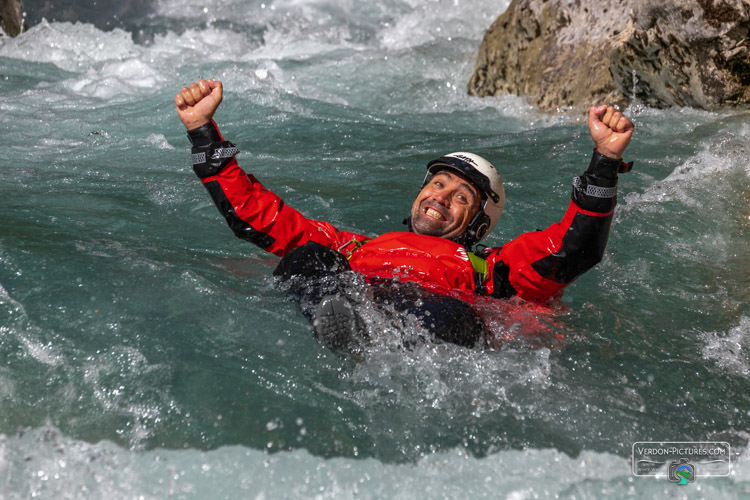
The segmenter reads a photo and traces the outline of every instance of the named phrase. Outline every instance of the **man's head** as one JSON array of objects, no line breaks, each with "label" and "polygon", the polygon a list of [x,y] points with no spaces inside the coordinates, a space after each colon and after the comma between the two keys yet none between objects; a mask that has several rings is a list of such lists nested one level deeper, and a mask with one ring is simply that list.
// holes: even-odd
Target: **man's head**
[{"label": "man's head", "polygon": [[504,191],[501,178],[493,166],[486,159],[471,153],[452,153],[429,163],[422,189],[412,205],[410,222],[411,228],[415,233],[443,237],[456,241],[466,246],[472,246],[486,236],[496,224],[501,214],[505,201]]}]

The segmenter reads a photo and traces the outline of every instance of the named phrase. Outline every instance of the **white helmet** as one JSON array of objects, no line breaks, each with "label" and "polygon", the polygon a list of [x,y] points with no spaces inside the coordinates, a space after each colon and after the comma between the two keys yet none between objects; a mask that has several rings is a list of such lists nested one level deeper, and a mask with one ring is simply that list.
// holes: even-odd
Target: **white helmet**
[{"label": "white helmet", "polygon": [[494,228],[502,213],[505,203],[505,195],[501,177],[493,165],[483,157],[472,153],[462,152],[456,152],[441,157],[428,163],[426,176],[422,187],[424,187],[437,172],[444,170],[455,171],[468,180],[480,191],[482,198],[479,210],[469,223],[466,232],[454,239],[465,246],[470,247],[482,240]]}]

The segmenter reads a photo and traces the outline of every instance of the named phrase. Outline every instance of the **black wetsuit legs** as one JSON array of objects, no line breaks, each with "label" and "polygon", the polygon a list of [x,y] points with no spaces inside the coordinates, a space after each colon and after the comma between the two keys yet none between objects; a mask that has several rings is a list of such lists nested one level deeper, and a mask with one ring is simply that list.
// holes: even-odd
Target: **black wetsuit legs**
[{"label": "black wetsuit legs", "polygon": [[369,342],[366,326],[355,310],[355,306],[346,292],[345,280],[340,279],[337,275],[351,270],[348,261],[341,253],[317,243],[311,242],[293,250],[282,259],[273,274],[288,286],[291,296],[299,302],[303,313],[313,323],[315,335],[322,343],[333,350],[359,354]]},{"label": "black wetsuit legs", "polygon": [[[467,347],[473,347],[484,337],[485,329],[483,320],[473,306],[461,300],[431,292],[413,283],[392,282],[387,280],[370,283],[373,303],[386,314],[394,311],[400,314],[413,314],[424,328],[430,332],[435,339]],[[288,286],[291,296],[299,301],[303,314],[316,324],[316,315],[325,310],[326,304],[333,297],[340,297],[338,307],[343,310],[347,301],[350,308],[355,307],[347,296],[345,283],[335,275],[351,270],[348,260],[339,252],[314,242],[310,242],[291,251],[281,260],[273,274]],[[357,324],[361,327],[364,323],[357,317]]]}]

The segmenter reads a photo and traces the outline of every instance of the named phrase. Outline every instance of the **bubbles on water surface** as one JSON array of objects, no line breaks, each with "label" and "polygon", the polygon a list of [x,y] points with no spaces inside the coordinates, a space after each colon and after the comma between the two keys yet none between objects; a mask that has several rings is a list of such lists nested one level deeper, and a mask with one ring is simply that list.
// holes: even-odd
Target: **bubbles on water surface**
[{"label": "bubbles on water surface", "polygon": [[745,316],[740,319],[739,324],[726,333],[718,332],[710,332],[702,334],[701,338],[704,343],[702,353],[705,358],[713,360],[722,374],[730,374],[750,380],[750,317]]},{"label": "bubbles on water surface", "polygon": [[[135,348],[126,346],[114,346],[110,349],[87,357],[81,368],[83,392],[91,395],[95,406],[99,407],[100,418],[109,419],[119,422],[119,426],[115,431],[130,447],[138,448],[144,445],[147,439],[153,435],[155,429],[161,422],[166,421],[175,408],[174,402],[168,392],[168,381],[172,375],[172,369],[169,365],[149,363],[145,356]],[[87,425],[95,424],[97,419],[95,416]]]}]

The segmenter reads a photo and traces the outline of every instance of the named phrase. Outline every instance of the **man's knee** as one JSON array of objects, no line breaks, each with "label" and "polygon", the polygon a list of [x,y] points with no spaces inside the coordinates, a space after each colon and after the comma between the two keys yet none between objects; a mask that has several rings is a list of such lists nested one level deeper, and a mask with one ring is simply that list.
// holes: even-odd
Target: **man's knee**
[{"label": "man's knee", "polygon": [[315,242],[311,242],[296,248],[283,257],[272,275],[286,281],[293,276],[299,276],[313,278],[336,274],[350,270],[349,262],[342,254],[330,248]]}]

